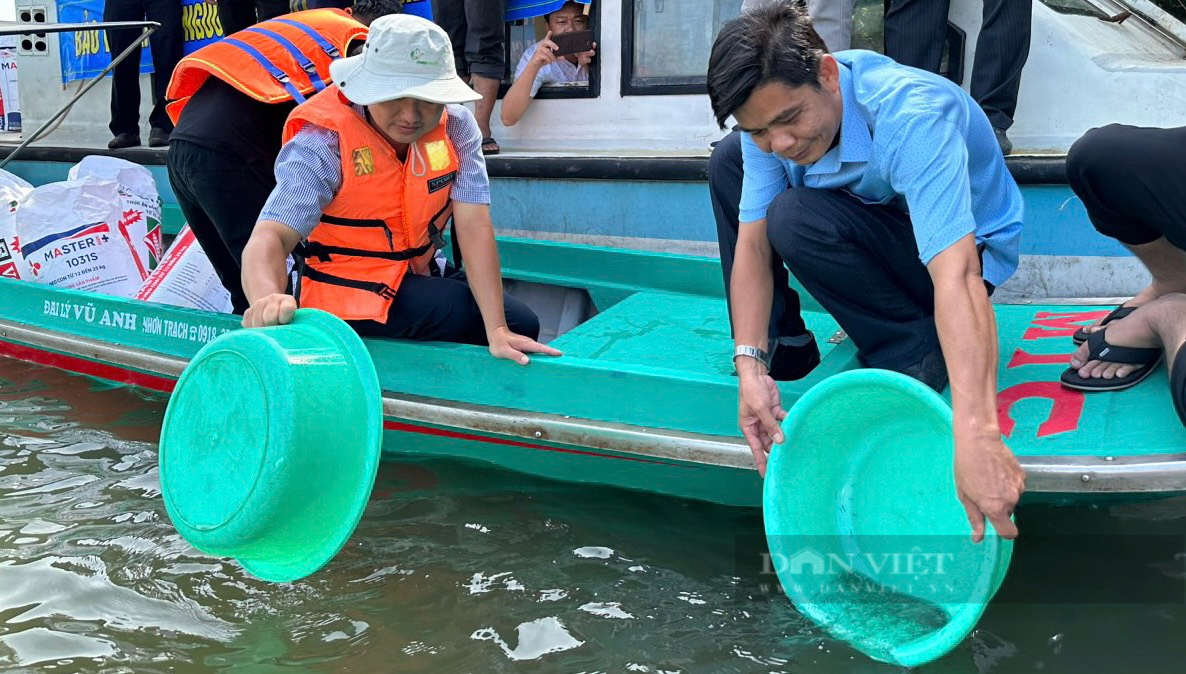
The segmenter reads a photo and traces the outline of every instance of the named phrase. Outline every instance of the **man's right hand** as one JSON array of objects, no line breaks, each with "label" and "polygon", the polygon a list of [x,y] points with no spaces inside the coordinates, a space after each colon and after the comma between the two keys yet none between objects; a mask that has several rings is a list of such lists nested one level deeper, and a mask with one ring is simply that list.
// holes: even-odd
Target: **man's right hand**
[{"label": "man's right hand", "polygon": [[242,326],[246,328],[255,328],[287,324],[291,322],[297,307],[296,299],[292,295],[276,293],[265,296],[250,306],[243,316]]},{"label": "man's right hand", "polygon": [[781,430],[781,422],[786,416],[786,412],[781,406],[779,390],[774,380],[766,372],[759,372],[755,369],[739,372],[739,425],[753,453],[759,475],[764,477],[769,453],[774,444],[782,443],[785,439]]},{"label": "man's right hand", "polygon": [[540,67],[556,62],[558,58],[554,53],[560,48],[551,40],[552,32],[548,31],[544,38],[538,44],[530,61]]}]

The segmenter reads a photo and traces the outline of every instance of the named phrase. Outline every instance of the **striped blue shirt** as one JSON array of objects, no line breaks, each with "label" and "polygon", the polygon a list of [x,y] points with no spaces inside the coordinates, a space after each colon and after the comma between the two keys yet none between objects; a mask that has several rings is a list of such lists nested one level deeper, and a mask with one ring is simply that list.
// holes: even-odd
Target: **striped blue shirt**
[{"label": "striped blue shirt", "polygon": [[770,203],[790,186],[843,190],[869,204],[893,204],[910,214],[920,259],[925,264],[967,234],[974,232],[978,243],[985,243],[983,277],[999,288],[1017,269],[1023,212],[1021,192],[1009,173],[990,123],[973,99],[957,85],[937,75],[900,65],[883,55],[854,49],[833,54],[839,63],[843,109],[839,143],[814,164],[805,167],[759,149],[748,133],[742,133],[744,173],[740,210],[741,223],[763,220]]},{"label": "striped blue shirt", "polygon": [[[342,183],[339,137],[335,131],[307,124],[282,147],[275,165],[276,187],[269,196],[258,220],[274,220],[293,228],[304,238],[308,237],[319,222],[325,207],[333,200]],[[472,112],[462,105],[447,105],[446,133],[455,148],[459,158],[458,176],[451,189],[451,198],[459,203],[490,204],[490,187],[484,157],[481,151],[481,133]],[[355,106],[356,111],[363,112],[362,106]]]}]

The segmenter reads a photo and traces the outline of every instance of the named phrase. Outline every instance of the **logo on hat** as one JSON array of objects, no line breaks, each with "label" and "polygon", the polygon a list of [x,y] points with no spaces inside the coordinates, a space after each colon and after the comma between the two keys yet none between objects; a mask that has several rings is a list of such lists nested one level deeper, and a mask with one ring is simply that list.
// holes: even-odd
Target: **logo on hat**
[{"label": "logo on hat", "polygon": [[412,61],[421,65],[426,65],[439,66],[441,61],[433,60],[425,60],[423,51],[419,48],[414,48],[409,55]]},{"label": "logo on hat", "polygon": [[371,175],[374,171],[374,166],[372,154],[370,148],[365,146],[352,151],[352,162],[354,170],[356,176]]}]

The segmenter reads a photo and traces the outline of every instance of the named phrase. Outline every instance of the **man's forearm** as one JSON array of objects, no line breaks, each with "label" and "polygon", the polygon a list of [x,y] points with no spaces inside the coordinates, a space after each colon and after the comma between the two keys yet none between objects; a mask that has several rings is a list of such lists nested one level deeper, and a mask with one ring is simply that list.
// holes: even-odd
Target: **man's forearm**
[{"label": "man's forearm", "polygon": [[518,122],[532,102],[531,88],[540,69],[534,62],[530,62],[512,84],[503,99],[500,115],[500,119],[505,126],[512,126]]},{"label": "man's forearm", "polygon": [[456,235],[465,258],[467,277],[470,287],[483,319],[484,326],[488,334],[500,327],[506,326],[500,265],[493,229],[487,218],[487,222],[457,222]]},{"label": "man's forearm", "polygon": [[[750,242],[745,239],[739,239],[734,259],[730,282],[730,302],[735,343],[739,345],[748,345],[767,350],[769,342],[769,319],[773,295],[773,276],[771,272],[771,252],[763,234],[761,241]],[[739,374],[747,372],[756,367],[759,373],[765,373],[765,368],[751,358],[738,358],[736,364]],[[748,223],[742,226],[758,226]]]},{"label": "man's forearm", "polygon": [[282,227],[287,227],[281,223],[273,221],[262,221],[257,227],[244,248],[242,259],[242,284],[249,303],[253,304],[264,297],[285,292],[287,285],[287,268],[286,259],[292,248],[287,246],[282,238],[271,231],[267,226],[258,226],[269,222]]},{"label": "man's forearm", "polygon": [[938,334],[946,362],[951,388],[955,432],[957,436],[980,435],[999,437],[1000,432],[996,409],[997,370],[998,364],[997,338],[994,313],[980,274],[966,274],[956,282],[935,284],[935,317]]}]

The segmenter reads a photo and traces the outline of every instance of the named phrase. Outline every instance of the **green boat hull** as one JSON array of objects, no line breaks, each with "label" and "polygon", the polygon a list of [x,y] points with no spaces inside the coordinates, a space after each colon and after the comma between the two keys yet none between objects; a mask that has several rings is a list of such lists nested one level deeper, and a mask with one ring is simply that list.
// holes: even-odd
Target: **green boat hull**
[{"label": "green boat hull", "polygon": [[[527,368],[491,358],[484,348],[464,345],[367,339],[385,395],[385,452],[394,455],[437,456],[476,461],[556,480],[649,491],[729,505],[758,506],[761,484],[736,427],[736,380],[732,375],[729,328],[719,268],[715,260],[531,240],[500,239],[505,276],[518,282],[586,291],[598,313],[553,341],[564,357],[536,357]],[[1069,336],[1076,326],[1105,314],[1106,307],[996,305],[1000,343],[1000,420],[1008,443],[1029,471],[1029,491],[1046,500],[1110,494],[1147,495],[1186,491],[1185,434],[1168,395],[1165,368],[1131,391],[1085,395],[1057,384],[1072,345]],[[92,376],[167,392],[196,350],[225,331],[238,329],[237,318],[0,278],[0,354]],[[780,385],[785,406],[831,374],[858,367],[855,349],[826,313],[808,302],[804,317],[821,342],[822,363],[807,379]]]}]

